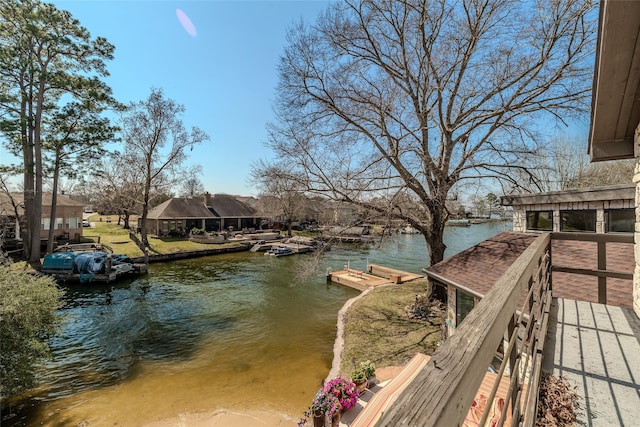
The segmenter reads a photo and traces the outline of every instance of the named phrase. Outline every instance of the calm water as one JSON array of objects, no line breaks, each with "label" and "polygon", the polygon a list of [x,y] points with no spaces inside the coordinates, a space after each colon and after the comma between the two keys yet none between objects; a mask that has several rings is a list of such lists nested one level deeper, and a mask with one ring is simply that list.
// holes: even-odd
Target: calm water
[{"label": "calm water", "polygon": [[[133,281],[112,286],[66,286],[66,305],[62,311],[67,319],[61,334],[52,343],[54,358],[42,374],[43,385],[13,407],[13,415],[3,414],[2,426],[67,426],[85,422],[89,425],[136,426],[190,412],[205,412],[220,409],[245,410],[249,409],[277,411],[297,418],[301,414],[331,367],[337,313],[347,299],[358,294],[355,290],[325,282],[326,268],[339,269],[348,262],[352,268],[364,268],[367,261],[418,273],[427,264],[426,245],[421,235],[399,235],[376,246],[335,246],[316,266],[311,255],[276,258],[247,252],[151,265],[149,274]],[[504,224],[482,224],[466,228],[450,227],[446,231],[447,257],[506,229]]]}]

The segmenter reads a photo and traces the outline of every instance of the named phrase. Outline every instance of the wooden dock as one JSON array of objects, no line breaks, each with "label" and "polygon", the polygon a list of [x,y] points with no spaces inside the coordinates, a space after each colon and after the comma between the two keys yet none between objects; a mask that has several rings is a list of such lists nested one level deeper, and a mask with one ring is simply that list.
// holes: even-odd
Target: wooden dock
[{"label": "wooden dock", "polygon": [[394,283],[398,284],[424,277],[420,275],[376,265],[370,264],[368,267],[368,272],[349,268],[345,268],[334,272],[327,273],[327,280],[336,283],[351,287],[362,291],[375,286]]},{"label": "wooden dock", "polygon": [[402,283],[418,279],[424,277],[423,275],[417,274],[395,269],[374,264],[368,264],[368,272],[373,275],[386,278],[393,283]]}]

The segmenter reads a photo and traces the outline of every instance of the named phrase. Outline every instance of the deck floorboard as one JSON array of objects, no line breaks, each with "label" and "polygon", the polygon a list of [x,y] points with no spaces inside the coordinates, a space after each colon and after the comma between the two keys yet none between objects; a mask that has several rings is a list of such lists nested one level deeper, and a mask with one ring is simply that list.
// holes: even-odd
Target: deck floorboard
[{"label": "deck floorboard", "polygon": [[579,397],[578,425],[593,426],[623,426],[640,425],[637,412],[640,404],[640,321],[631,309],[560,298],[553,301],[546,346],[543,359],[545,372],[552,373],[557,377],[564,376],[575,387]]}]

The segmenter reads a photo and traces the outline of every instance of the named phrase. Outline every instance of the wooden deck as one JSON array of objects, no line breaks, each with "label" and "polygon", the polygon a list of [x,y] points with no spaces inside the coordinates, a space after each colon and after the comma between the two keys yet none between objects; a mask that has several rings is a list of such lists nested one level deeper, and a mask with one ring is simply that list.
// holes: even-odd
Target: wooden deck
[{"label": "wooden deck", "polygon": [[329,273],[327,276],[327,280],[336,283],[354,288],[358,290],[363,291],[371,287],[392,283],[389,279],[365,273],[360,270],[349,269],[345,269]]},{"label": "wooden deck", "polygon": [[424,277],[423,275],[417,274],[382,266],[374,264],[368,264],[368,272],[373,275],[386,278],[395,283],[402,283],[418,279]]},{"label": "wooden deck", "polygon": [[575,387],[579,400],[580,408],[577,412],[579,425],[598,426],[631,426],[640,424],[637,411],[640,406],[640,321],[633,311],[629,309],[588,302],[565,299],[554,299],[544,355],[544,370],[557,376],[563,376]]},{"label": "wooden deck", "polygon": [[363,291],[369,288],[381,285],[394,283],[398,284],[424,277],[421,275],[412,273],[376,265],[370,264],[368,267],[368,272],[349,268],[333,272],[328,273],[327,280]]}]

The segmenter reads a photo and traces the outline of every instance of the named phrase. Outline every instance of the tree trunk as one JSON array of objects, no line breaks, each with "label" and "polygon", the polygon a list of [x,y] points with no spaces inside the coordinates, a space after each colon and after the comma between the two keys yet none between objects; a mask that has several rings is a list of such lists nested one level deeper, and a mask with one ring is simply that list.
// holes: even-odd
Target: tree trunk
[{"label": "tree trunk", "polygon": [[50,214],[50,224],[47,241],[46,252],[51,253],[53,252],[54,234],[55,229],[52,226],[56,217],[57,211],[57,192],[59,175],[60,161],[60,148],[56,147],[55,160],[53,175],[53,181],[52,194]]},{"label": "tree trunk", "polygon": [[440,208],[439,206],[445,206],[436,204],[435,206],[428,208],[431,215],[431,222],[430,226],[426,231],[425,237],[429,254],[429,265],[432,266],[443,260],[446,248],[443,240],[444,238],[444,231],[447,218],[444,208]]},{"label": "tree trunk", "polygon": [[151,180],[151,160],[149,157],[147,160],[147,177],[145,183],[143,198],[142,214],[138,225],[141,231],[141,240],[143,244],[144,248],[144,254],[145,264],[148,264],[148,250],[149,246],[147,234],[147,222],[148,208],[150,196]]},{"label": "tree trunk", "polygon": [[125,209],[122,216],[123,218],[124,225],[123,228],[129,230],[130,228],[130,223],[129,221],[130,217],[130,213],[126,210]]},{"label": "tree trunk", "polygon": [[[40,224],[42,216],[42,182],[43,178],[42,165],[41,131],[42,111],[44,103],[45,80],[41,79],[39,85],[36,103],[36,109],[33,126],[33,138],[35,173],[35,184],[33,220],[34,232],[31,238],[32,243],[31,254],[29,262],[33,267],[40,268],[40,263],[41,249]],[[52,220],[50,217],[50,228]]]}]

